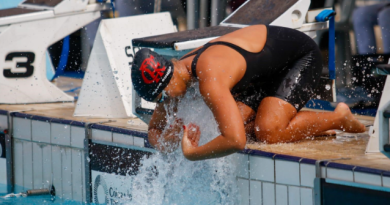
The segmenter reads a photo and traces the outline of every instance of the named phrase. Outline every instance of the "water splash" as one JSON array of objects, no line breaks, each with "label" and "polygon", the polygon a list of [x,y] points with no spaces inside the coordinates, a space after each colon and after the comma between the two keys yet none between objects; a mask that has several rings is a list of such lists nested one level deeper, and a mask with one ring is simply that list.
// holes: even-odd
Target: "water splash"
[{"label": "water splash", "polygon": [[[234,164],[235,156],[229,156],[222,158],[192,162],[187,160],[183,155],[180,146],[175,152],[168,154],[157,153],[149,157],[142,160],[138,175],[133,178],[132,197],[132,201],[128,204],[225,204],[239,204],[238,200],[239,196],[236,181],[235,165]],[[195,123],[200,127],[201,133],[200,145],[204,144],[220,134],[213,116],[211,112],[202,99],[198,87],[198,83],[190,88],[177,107],[176,117],[181,118],[185,124]],[[168,125],[174,121],[173,106],[167,107],[168,113]],[[182,132],[178,136],[182,138]]]}]

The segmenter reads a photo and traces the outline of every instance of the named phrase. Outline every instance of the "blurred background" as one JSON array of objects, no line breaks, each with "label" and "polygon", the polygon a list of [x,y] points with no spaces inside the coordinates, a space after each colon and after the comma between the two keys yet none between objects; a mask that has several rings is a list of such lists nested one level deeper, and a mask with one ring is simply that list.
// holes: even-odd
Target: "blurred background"
[{"label": "blurred background", "polygon": [[[337,77],[336,82],[338,102],[346,102],[356,114],[375,115],[386,77],[375,74],[375,65],[387,63],[390,55],[390,0],[312,0],[310,10],[326,7],[331,7],[337,12],[336,19],[336,63]],[[115,14],[111,10],[102,12],[102,17],[70,35],[68,39],[59,41],[48,48],[54,69],[58,69],[64,45],[68,47],[68,56],[66,65],[62,65],[64,72],[58,72],[58,75],[76,78],[83,78],[99,24],[102,19],[121,17],[159,12],[170,12],[174,23],[179,31],[194,29],[217,25],[247,0],[115,0]],[[324,72],[327,72],[327,59],[328,37],[327,31],[319,31],[315,40],[322,51],[324,59]],[[320,99],[313,99],[311,107],[323,109],[331,109],[332,103],[324,102]],[[16,7],[22,0],[0,0],[0,9]]]}]

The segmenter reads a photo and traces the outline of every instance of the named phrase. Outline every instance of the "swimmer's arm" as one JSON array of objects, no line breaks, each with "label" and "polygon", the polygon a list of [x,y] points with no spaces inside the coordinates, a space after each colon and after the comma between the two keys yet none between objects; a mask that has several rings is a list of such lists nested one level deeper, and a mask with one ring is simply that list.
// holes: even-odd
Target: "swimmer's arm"
[{"label": "swimmer's arm", "polygon": [[167,124],[166,113],[167,113],[162,103],[158,103],[155,109],[150,122],[149,121],[148,135],[148,139],[150,144],[159,151],[166,153],[175,151],[180,143],[180,139],[178,135],[182,126],[182,122],[178,121],[164,133],[164,130]]},{"label": "swimmer's arm", "polygon": [[217,82],[213,83],[209,82],[205,85],[200,82],[200,90],[205,101],[213,113],[222,134],[206,144],[198,147],[189,145],[188,140],[183,139],[182,142],[183,153],[188,160],[200,160],[221,157],[231,154],[244,149],[246,145],[246,138],[244,124],[236,103],[227,86],[222,85]]}]

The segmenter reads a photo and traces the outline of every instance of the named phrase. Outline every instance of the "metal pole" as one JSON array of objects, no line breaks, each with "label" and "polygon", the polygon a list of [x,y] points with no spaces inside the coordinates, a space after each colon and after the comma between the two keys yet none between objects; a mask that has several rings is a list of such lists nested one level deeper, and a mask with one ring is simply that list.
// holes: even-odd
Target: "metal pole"
[{"label": "metal pole", "polygon": [[155,0],[154,3],[154,13],[159,13],[161,10],[161,0]]},{"label": "metal pole", "polygon": [[212,0],[211,9],[211,26],[215,26],[219,24],[223,19],[225,16],[226,0]]},{"label": "metal pole", "polygon": [[200,0],[200,12],[199,16],[200,14],[199,27],[202,28],[203,28],[207,26],[208,14],[208,0]]},{"label": "metal pole", "polygon": [[187,13],[187,29],[190,30],[197,28],[198,22],[197,13],[198,15],[198,0],[188,0],[186,1]]}]

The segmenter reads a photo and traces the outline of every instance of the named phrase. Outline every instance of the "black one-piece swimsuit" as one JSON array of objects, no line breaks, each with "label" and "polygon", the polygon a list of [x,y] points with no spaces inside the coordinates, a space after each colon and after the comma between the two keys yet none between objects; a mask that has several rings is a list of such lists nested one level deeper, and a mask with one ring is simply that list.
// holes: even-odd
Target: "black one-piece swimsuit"
[{"label": "black one-piece swimsuit", "polygon": [[184,56],[181,59],[196,55],[192,62],[191,68],[193,76],[196,77],[196,64],[201,54],[209,47],[215,45],[225,45],[237,51],[245,58],[247,66],[246,71],[242,79],[232,88],[231,92],[236,101],[242,102],[250,107],[256,112],[261,102],[265,97],[276,97],[288,102],[292,105],[299,111],[310,99],[314,95],[314,91],[319,82],[322,70],[322,62],[320,50],[315,42],[310,37],[303,33],[293,29],[275,26],[267,26],[267,39],[262,51],[255,53],[249,52],[234,44],[220,41],[206,44],[200,49]]}]

